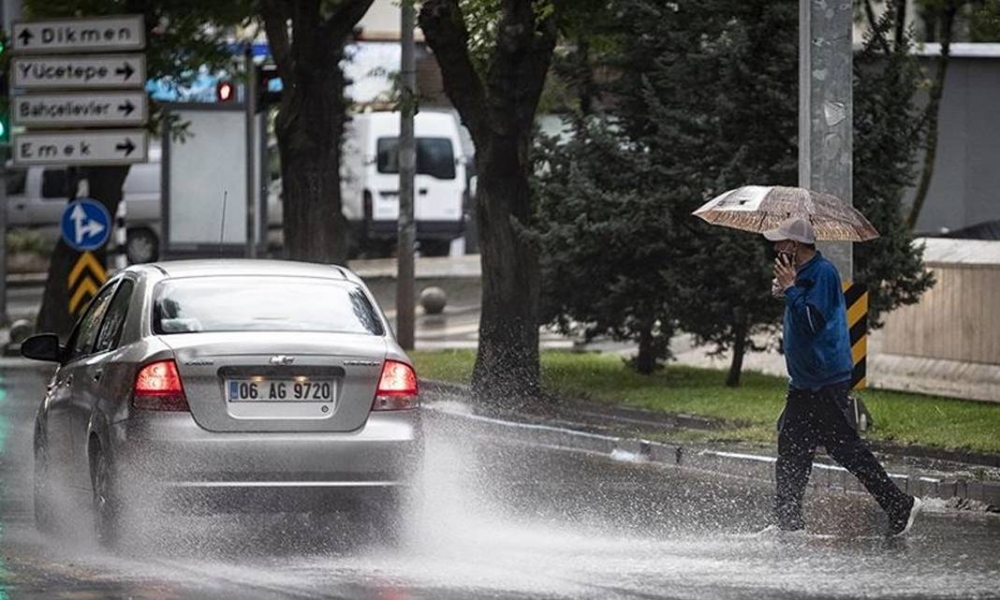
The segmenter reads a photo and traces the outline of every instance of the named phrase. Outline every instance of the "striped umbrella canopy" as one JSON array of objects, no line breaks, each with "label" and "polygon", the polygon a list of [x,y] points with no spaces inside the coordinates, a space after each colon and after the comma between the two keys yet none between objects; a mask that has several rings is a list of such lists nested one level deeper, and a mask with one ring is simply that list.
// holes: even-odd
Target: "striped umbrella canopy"
[{"label": "striped umbrella canopy", "polygon": [[811,222],[818,240],[837,241],[866,241],[879,237],[879,233],[859,211],[835,196],[798,187],[770,186],[744,186],[721,194],[691,213],[710,223],[756,233],[760,233],[777,227],[781,222],[790,217],[801,217]]}]

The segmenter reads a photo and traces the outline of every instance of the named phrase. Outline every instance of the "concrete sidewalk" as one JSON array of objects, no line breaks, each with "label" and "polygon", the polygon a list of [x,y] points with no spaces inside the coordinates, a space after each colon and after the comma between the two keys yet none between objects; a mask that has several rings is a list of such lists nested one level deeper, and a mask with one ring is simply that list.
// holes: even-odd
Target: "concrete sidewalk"
[{"label": "concrete sidewalk", "polygon": [[[713,427],[707,419],[682,415],[671,415],[586,401],[566,400],[542,410],[484,411],[468,402],[468,389],[464,386],[435,382],[421,382],[429,408],[492,423],[533,441],[575,449],[598,452],[622,459],[654,462],[773,482],[775,451],[729,444],[704,444],[650,441],[649,437],[667,439],[689,428],[703,429]],[[948,507],[985,513],[1000,513],[1000,455],[963,456],[955,453],[950,460],[896,452],[889,453],[873,448],[886,470],[903,490],[923,498],[935,498]],[[824,455],[817,455],[810,483],[810,487],[861,493],[867,493],[852,475]],[[962,458],[972,459],[977,462],[962,462]]]}]

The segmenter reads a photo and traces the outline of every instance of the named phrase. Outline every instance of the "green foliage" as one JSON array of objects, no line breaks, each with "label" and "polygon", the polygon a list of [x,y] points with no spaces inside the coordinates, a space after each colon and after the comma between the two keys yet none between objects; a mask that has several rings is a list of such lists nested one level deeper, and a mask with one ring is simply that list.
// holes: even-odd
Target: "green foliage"
[{"label": "green foliage", "polygon": [[887,11],[866,41],[863,51],[854,58],[854,153],[853,196],[855,206],[866,215],[882,236],[867,243],[855,245],[855,280],[869,289],[869,326],[875,328],[883,326],[885,313],[901,305],[912,304],[934,283],[933,276],[922,268],[922,250],[913,247],[913,233],[906,223],[901,206],[902,196],[915,180],[915,166],[924,136],[922,112],[914,100],[923,75],[911,53],[912,42],[908,31],[899,45],[885,43],[886,38],[895,27],[895,11]]},{"label": "green foliage", "polygon": [[1000,0],[988,0],[973,11],[970,21],[970,41],[975,42],[1000,42]]},{"label": "green foliage", "polygon": [[761,237],[709,226],[689,215],[705,200],[725,190],[750,183],[794,184],[796,153],[795,2],[735,2],[723,0],[666,4],[649,0],[623,0],[617,3],[614,51],[607,55],[608,66],[621,74],[605,94],[613,97],[614,115],[588,125],[576,125],[576,140],[550,151],[547,171],[540,177],[541,223],[546,223],[543,300],[549,317],[565,330],[571,324],[588,334],[640,341],[641,365],[644,335],[657,359],[667,358],[669,337],[678,326],[723,350],[774,324],[782,306],[769,296],[771,255]]},{"label": "green foliage", "polygon": [[562,147],[551,139],[538,150],[545,174],[538,178],[536,188],[544,249],[541,260],[543,288],[540,313],[542,321],[555,323],[561,331],[589,339],[605,335],[617,340],[638,340],[646,346],[641,350],[658,358],[667,356],[672,333],[671,298],[676,295],[674,275],[669,266],[679,258],[670,238],[670,215],[662,189],[637,186],[636,174],[650,170],[649,155],[622,148],[624,142],[604,126],[578,124],[575,137]]},{"label": "green foliage", "polygon": [[[774,443],[774,422],[782,407],[787,384],[784,378],[748,372],[741,387],[734,389],[724,386],[725,374],[717,370],[673,366],[659,371],[651,377],[639,375],[623,368],[617,356],[589,353],[543,352],[541,356],[542,378],[546,392],[567,399],[583,398],[676,414],[698,415],[723,420],[727,428],[711,434],[711,440],[737,440]],[[878,390],[866,390],[860,394],[876,425],[866,436],[872,439],[931,447],[1000,453],[1000,438],[995,434],[1000,428],[1000,404]],[[410,353],[421,379],[435,379],[468,384],[474,358],[473,351],[417,352]],[[685,435],[682,439],[706,442],[706,436]]]}]

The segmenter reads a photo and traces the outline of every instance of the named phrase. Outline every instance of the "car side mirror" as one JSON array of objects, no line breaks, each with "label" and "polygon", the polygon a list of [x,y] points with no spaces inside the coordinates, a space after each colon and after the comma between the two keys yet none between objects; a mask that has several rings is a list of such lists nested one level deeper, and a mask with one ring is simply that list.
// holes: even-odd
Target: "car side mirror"
[{"label": "car side mirror", "polygon": [[64,348],[60,345],[59,337],[55,334],[49,333],[44,333],[31,336],[23,341],[21,345],[21,353],[24,357],[37,360],[56,362],[62,362],[64,352]]}]

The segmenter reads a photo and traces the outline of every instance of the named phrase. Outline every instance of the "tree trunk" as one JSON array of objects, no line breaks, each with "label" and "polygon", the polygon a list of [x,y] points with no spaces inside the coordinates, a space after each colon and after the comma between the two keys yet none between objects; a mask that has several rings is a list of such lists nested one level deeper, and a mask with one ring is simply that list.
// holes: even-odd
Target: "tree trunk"
[{"label": "tree trunk", "polygon": [[656,354],[653,345],[654,340],[652,329],[652,323],[645,325],[640,333],[639,340],[638,354],[636,358],[635,365],[636,371],[644,375],[651,375],[654,371],[656,367]]},{"label": "tree trunk", "polygon": [[324,3],[317,0],[262,0],[261,11],[270,45],[283,85],[282,97],[275,124],[282,169],[284,254],[289,259],[325,263],[345,263],[347,258],[348,234],[347,220],[343,217],[340,178],[340,159],[347,105],[344,95],[345,80],[340,64],[344,54],[344,47],[355,26],[371,5],[373,0],[342,0],[330,15],[325,17]]},{"label": "tree trunk", "polygon": [[954,22],[958,7],[956,2],[947,2],[941,14],[941,53],[938,63],[938,69],[930,92],[929,102],[926,109],[927,125],[925,152],[920,180],[913,204],[907,218],[907,224],[910,228],[914,229],[927,196],[934,172],[938,141],[938,127],[940,106],[950,60],[950,46],[953,36]]},{"label": "tree trunk", "polygon": [[747,346],[748,329],[745,323],[739,323],[734,326],[734,335],[733,354],[726,381],[726,387],[736,388],[740,386],[742,368]]},{"label": "tree trunk", "polygon": [[528,135],[496,138],[483,150],[477,151],[477,171],[480,175],[476,214],[480,235],[482,278],[482,300],[478,351],[472,378],[472,389],[477,398],[496,404],[520,404],[529,399],[537,398],[540,390],[539,363],[538,302],[540,285],[537,248],[524,237],[523,227],[529,222],[532,211],[527,173],[520,159],[526,154]]},{"label": "tree trunk", "polygon": [[283,102],[275,123],[281,161],[283,200],[284,253],[288,259],[342,264],[347,258],[347,223],[343,215],[339,169],[342,138],[346,116],[346,103],[343,96],[344,78],[338,64],[343,54],[339,52],[316,51],[318,58],[309,65],[309,73],[293,90],[287,103]]},{"label": "tree trunk", "polygon": [[514,0],[503,3],[502,14],[496,26],[497,40],[483,73],[478,72],[469,52],[470,38],[458,0],[426,0],[420,9],[419,23],[441,68],[445,91],[471,133],[475,144],[479,187],[476,201],[482,271],[482,309],[479,333],[479,346],[472,379],[473,394],[477,399],[509,405],[537,398],[540,391],[538,333],[539,291],[538,250],[529,230],[535,212],[527,179],[532,165],[529,153],[536,109],[550,64],[556,37],[555,20],[550,16],[541,20],[532,0]]},{"label": "tree trunk", "polygon": [[[65,340],[79,315],[85,310],[90,298],[88,297],[78,304],[75,311],[70,311],[70,294],[68,278],[72,270],[79,260],[82,253],[69,247],[60,236],[51,259],[41,306],[36,323],[36,331],[55,333]],[[100,202],[106,207],[113,222],[119,204],[122,198],[122,188],[129,169],[128,165],[91,168],[81,172],[88,180],[90,197]],[[106,265],[106,245],[91,253],[102,266]],[[70,194],[75,195],[77,183],[70,178]],[[103,284],[107,277],[99,278],[93,273],[96,285]],[[83,276],[92,276],[86,272]]]}]

